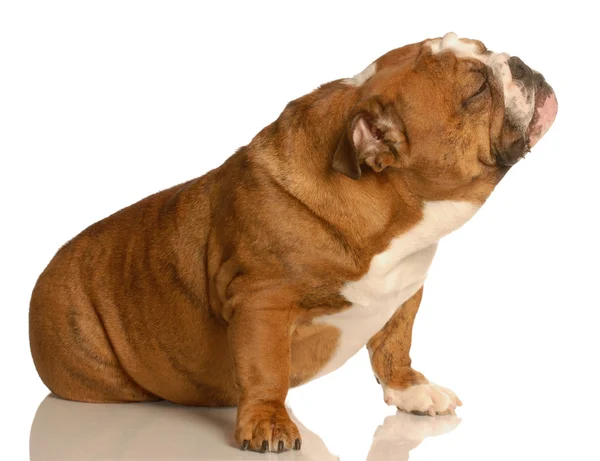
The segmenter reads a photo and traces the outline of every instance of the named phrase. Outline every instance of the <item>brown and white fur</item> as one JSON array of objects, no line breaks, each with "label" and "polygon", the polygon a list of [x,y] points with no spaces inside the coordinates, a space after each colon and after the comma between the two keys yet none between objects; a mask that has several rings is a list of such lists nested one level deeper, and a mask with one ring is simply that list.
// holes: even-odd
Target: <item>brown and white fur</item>
[{"label": "brown and white fur", "polygon": [[41,275],[32,294],[30,314],[31,351],[41,379],[58,397],[89,402],[130,402],[164,399],[185,405],[238,406],[236,440],[243,449],[274,451],[300,448],[301,438],[284,405],[288,389],[330,372],[367,344],[375,375],[383,387],[385,402],[407,411],[432,414],[452,412],[460,402],[452,392],[434,384],[412,368],[409,354],[413,321],[421,300],[423,285],[439,239],[461,226],[477,211],[507,171],[541,138],[556,116],[556,97],[543,78],[516,58],[487,51],[482,43],[448,34],[441,39],[428,40],[390,51],[353,78],[333,81],[288,104],[279,118],[220,166],[201,177],[146,198],[93,225],[62,247]]}]

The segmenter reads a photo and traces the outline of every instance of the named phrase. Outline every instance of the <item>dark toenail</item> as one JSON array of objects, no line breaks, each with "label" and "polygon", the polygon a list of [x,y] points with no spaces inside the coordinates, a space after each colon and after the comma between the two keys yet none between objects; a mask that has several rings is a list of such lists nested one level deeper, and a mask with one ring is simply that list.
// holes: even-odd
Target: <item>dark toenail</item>
[{"label": "dark toenail", "polygon": [[268,449],[268,441],[264,439],[261,448],[261,452],[265,453]]},{"label": "dark toenail", "polygon": [[377,383],[380,384],[380,380],[376,377],[375,378]]},{"label": "dark toenail", "polygon": [[298,437],[296,440],[295,438],[294,450],[300,450],[301,448],[301,441]]},{"label": "dark toenail", "polygon": [[279,441],[278,446],[278,452],[282,452],[284,449],[284,443],[283,441]]},{"label": "dark toenail", "polygon": [[249,445],[249,440],[244,440],[242,446],[241,445],[241,450],[245,450],[244,451],[248,449]]}]

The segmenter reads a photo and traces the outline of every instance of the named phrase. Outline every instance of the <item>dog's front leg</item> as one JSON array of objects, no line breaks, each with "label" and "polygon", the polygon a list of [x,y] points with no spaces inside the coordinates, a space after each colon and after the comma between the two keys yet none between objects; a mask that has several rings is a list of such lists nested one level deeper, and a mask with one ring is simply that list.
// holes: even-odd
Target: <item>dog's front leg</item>
[{"label": "dog's front leg", "polygon": [[240,389],[235,437],[237,442],[242,448],[261,452],[272,451],[279,452],[290,449],[300,449],[301,439],[297,426],[292,422],[285,407],[285,401],[289,387],[292,314],[288,299],[279,293],[260,293],[236,307],[230,322],[228,333],[230,345],[233,352],[237,377],[237,383]]},{"label": "dog's front leg", "polygon": [[422,298],[423,287],[417,293],[404,303],[401,307],[379,332],[371,338],[367,346],[375,375],[383,389],[385,402],[390,405],[395,405],[398,409],[419,414],[427,414],[431,415],[453,413],[455,408],[462,404],[456,395],[450,390],[428,381],[424,375],[412,369],[409,355],[412,339],[412,332],[414,320]]}]

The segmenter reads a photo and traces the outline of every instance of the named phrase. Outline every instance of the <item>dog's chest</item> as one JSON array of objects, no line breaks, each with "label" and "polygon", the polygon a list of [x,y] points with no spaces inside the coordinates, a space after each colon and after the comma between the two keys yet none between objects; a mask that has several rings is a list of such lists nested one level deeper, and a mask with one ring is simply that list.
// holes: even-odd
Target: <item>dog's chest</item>
[{"label": "dog's chest", "polygon": [[474,214],[480,206],[467,202],[445,201],[425,202],[422,220],[405,234],[394,239],[385,251],[373,257],[368,271],[361,279],[346,283],[340,293],[351,303],[351,307],[338,313],[319,318],[323,323],[339,328],[340,334],[337,347],[332,357],[320,372],[319,377],[338,368],[363,347],[386,323],[403,303],[415,294],[421,287],[425,280],[440,238],[458,228]]}]

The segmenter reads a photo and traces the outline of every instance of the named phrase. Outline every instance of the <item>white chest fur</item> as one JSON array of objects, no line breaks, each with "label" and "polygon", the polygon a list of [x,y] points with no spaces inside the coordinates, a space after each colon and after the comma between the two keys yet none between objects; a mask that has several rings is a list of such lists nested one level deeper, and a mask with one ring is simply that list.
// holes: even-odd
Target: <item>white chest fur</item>
[{"label": "white chest fur", "polygon": [[425,202],[422,220],[406,233],[394,239],[385,251],[373,257],[368,271],[361,279],[346,283],[340,293],[351,303],[351,307],[339,313],[322,317],[321,321],[340,329],[340,336],[337,348],[332,358],[317,375],[322,376],[338,368],[363,347],[385,324],[402,304],[417,292],[423,284],[437,247],[439,239],[456,229],[470,219],[480,206],[469,202],[453,201]]}]

